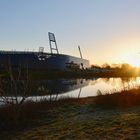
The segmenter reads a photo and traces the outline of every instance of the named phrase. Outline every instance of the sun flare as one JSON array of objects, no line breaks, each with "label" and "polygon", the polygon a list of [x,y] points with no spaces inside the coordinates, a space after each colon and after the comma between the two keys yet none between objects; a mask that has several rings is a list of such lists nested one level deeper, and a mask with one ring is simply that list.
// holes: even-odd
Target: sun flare
[{"label": "sun flare", "polygon": [[126,61],[127,63],[135,67],[140,67],[140,58],[139,58],[135,56],[130,56],[132,57],[128,57]]}]

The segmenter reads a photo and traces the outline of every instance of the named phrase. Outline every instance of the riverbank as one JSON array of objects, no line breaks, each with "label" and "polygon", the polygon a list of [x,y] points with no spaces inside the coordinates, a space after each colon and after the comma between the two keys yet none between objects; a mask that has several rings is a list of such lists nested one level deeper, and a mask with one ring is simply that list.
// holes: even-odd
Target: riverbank
[{"label": "riverbank", "polygon": [[21,69],[23,70],[18,71],[20,70],[4,71],[0,71],[0,73],[1,77],[5,78],[9,78],[12,74],[14,78],[19,78],[20,75],[20,79],[25,79],[25,77],[27,77],[31,80],[35,80],[48,79],[52,79],[69,78],[101,78],[108,78],[115,77],[113,78],[119,77],[123,78],[128,77],[136,77],[140,76],[140,72],[128,71],[117,70],[107,71],[99,71],[83,70],[72,70],[74,71],[68,70],[64,71],[60,70],[53,70],[49,71],[45,70],[29,70]]},{"label": "riverbank", "polygon": [[[54,109],[47,113],[44,112],[44,117],[42,117],[36,125],[22,129],[19,129],[15,131],[5,132],[4,132],[0,134],[0,138],[3,140],[28,140],[26,139],[35,140],[63,140],[67,139],[71,140],[102,139],[106,139],[110,140],[115,139],[140,139],[140,121],[139,123],[140,117],[140,108],[138,107],[129,108],[125,109],[113,109],[105,110],[101,108],[93,108],[93,106],[87,105],[74,105],[70,106],[67,106]],[[49,119],[48,117],[49,114]]]},{"label": "riverbank", "polygon": [[[56,140],[60,139],[63,140],[68,139],[72,140],[99,139],[140,139],[140,100],[140,89],[135,89],[128,91],[123,91],[120,93],[115,93],[111,95],[105,94],[107,95],[100,95],[96,97],[76,99],[63,99],[63,100],[51,103],[41,102],[37,104],[29,103],[22,108],[25,112],[24,117],[28,117],[28,120],[24,119],[22,125],[14,127],[9,130],[5,128],[5,131],[1,131],[0,138],[4,140],[28,140],[26,139],[35,140]],[[129,95],[132,93],[134,96]],[[129,101],[129,104],[125,104]],[[1,124],[3,122],[1,119]]]}]

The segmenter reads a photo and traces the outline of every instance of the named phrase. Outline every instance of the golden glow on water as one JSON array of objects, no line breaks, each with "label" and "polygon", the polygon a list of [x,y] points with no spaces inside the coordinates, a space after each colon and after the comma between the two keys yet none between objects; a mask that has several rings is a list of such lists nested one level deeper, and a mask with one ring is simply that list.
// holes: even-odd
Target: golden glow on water
[{"label": "golden glow on water", "polygon": [[[96,96],[98,91],[99,90],[100,90],[102,94],[109,93],[111,94],[112,93],[124,90],[128,90],[134,88],[136,88],[140,86],[140,77],[135,77],[137,78],[101,78],[97,79],[89,80],[89,85],[83,88],[82,87],[81,97],[94,96]],[[73,94],[73,92],[69,92],[74,96],[77,94]]]},{"label": "golden glow on water", "polygon": [[[39,83],[39,88],[40,86],[42,87],[44,87],[45,91],[48,90],[48,94],[42,95],[44,96],[36,95],[30,96],[26,98],[26,101],[30,100],[39,101],[45,99],[49,100],[48,101],[52,100],[56,100],[62,98],[66,98],[75,97],[73,98],[96,96],[100,94],[106,94],[106,93],[110,94],[124,90],[127,90],[136,88],[140,87],[140,77],[136,77],[132,78],[101,78],[83,79],[69,79],[49,80],[49,84],[47,84],[48,82],[47,80],[45,85],[45,81],[41,82],[44,84],[41,86],[40,83],[40,81],[38,81]],[[54,88],[52,89],[53,85],[50,83],[54,83],[55,85],[55,90]],[[21,101],[21,96],[19,96],[17,101]],[[52,90],[52,93],[49,96],[49,91],[50,91]],[[9,96],[8,96],[9,100],[11,97]],[[14,96],[12,96],[12,98],[13,100]],[[46,88],[47,86],[47,90]]]}]

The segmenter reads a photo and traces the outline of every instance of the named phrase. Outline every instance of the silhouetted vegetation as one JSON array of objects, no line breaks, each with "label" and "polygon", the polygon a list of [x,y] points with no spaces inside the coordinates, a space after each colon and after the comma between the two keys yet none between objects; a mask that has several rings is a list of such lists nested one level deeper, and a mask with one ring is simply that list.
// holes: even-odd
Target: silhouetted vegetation
[{"label": "silhouetted vegetation", "polygon": [[[125,77],[140,76],[140,68],[138,67],[134,67],[126,63],[120,64],[114,64],[110,65],[106,63],[101,66],[97,65],[91,65],[91,67],[86,69],[75,69],[61,70],[55,69],[57,70],[38,69],[28,69],[28,77],[33,80],[34,79],[39,79],[50,78],[48,79],[55,78],[83,78],[100,77]],[[26,76],[25,74],[27,71],[27,69],[20,69],[20,75],[23,80]],[[10,73],[6,71],[1,71],[1,76],[4,77],[9,77],[10,75]],[[14,71],[12,72],[14,76],[18,77],[19,75],[19,69],[14,69]]]},{"label": "silhouetted vegetation", "polygon": [[111,93],[111,94],[109,93],[103,94],[100,92],[96,98],[95,97],[95,101],[94,99],[96,105],[98,106],[111,108],[114,107],[121,107],[121,108],[125,107],[129,107],[133,106],[140,105],[140,88],[137,89],[123,90],[121,92]]},{"label": "silhouetted vegetation", "polygon": [[140,67],[134,67],[126,63],[120,64],[114,64],[110,65],[106,63],[101,66],[95,65],[91,65],[90,73],[86,72],[88,73],[87,75],[98,77],[131,77],[140,76]]}]

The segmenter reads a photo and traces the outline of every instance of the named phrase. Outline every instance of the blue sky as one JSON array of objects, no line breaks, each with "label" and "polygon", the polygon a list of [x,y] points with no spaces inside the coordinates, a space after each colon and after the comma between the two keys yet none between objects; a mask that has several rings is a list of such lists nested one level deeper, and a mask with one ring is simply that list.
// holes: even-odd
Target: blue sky
[{"label": "blue sky", "polygon": [[45,51],[49,52],[48,32],[53,32],[55,33],[58,46],[60,53],[71,54],[69,55],[80,56],[77,47],[80,44],[83,54],[83,56],[91,61],[92,64],[114,63],[118,63],[127,62],[133,64],[135,60],[140,58],[138,54],[140,51],[140,0],[0,0],[0,50],[26,50],[24,49],[34,50],[32,49],[38,50],[39,46],[45,46]]}]

